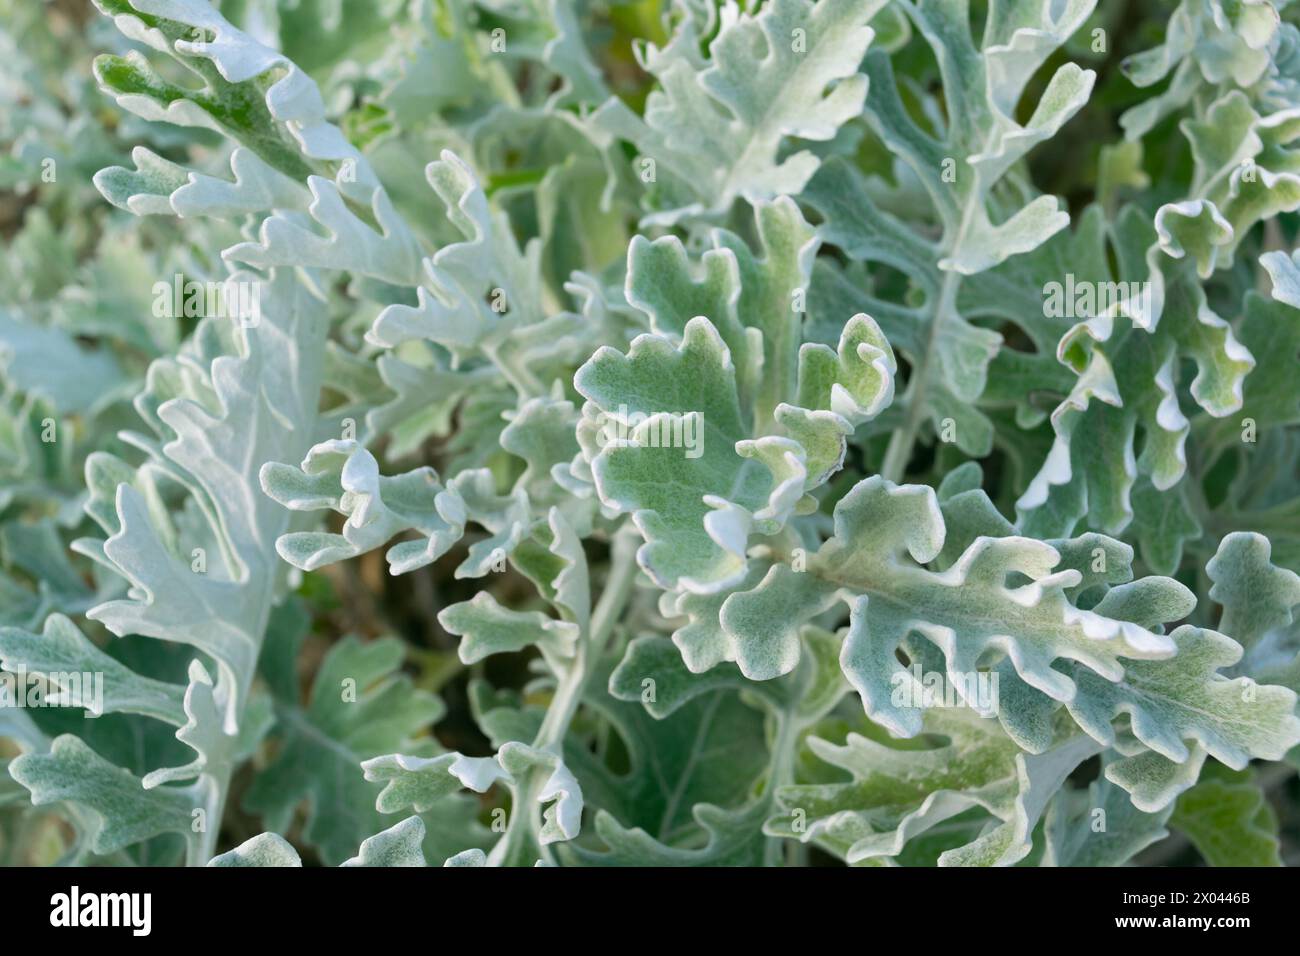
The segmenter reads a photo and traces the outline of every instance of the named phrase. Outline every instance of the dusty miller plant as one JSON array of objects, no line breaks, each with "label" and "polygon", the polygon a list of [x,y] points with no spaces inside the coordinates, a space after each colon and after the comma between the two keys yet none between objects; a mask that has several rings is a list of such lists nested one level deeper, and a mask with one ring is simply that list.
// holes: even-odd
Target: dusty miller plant
[{"label": "dusty miller plant", "polygon": [[3,269],[0,281],[0,689],[0,858],[7,862],[226,865],[1099,865],[1203,859],[1214,864],[1279,864],[1293,843],[1300,632],[1300,256],[1293,256],[1300,189],[1300,33],[1287,0],[1184,0],[1175,6],[1068,0],[537,0],[95,0],[95,4],[0,2]]}]

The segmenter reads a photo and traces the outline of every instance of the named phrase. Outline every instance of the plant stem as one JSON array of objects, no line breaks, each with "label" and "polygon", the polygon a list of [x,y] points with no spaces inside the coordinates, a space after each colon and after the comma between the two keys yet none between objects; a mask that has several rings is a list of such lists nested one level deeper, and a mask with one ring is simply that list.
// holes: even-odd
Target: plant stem
[{"label": "plant stem", "polygon": [[[801,724],[793,715],[781,713],[777,715],[777,730],[774,738],[764,798],[773,805],[777,790],[793,781],[794,753]],[[789,841],[782,837],[768,837],[765,843],[763,866],[773,866],[779,864]]]},{"label": "plant stem", "polygon": [[631,594],[638,568],[635,561],[637,539],[635,531],[629,523],[614,536],[610,572],[603,592],[594,610],[587,634],[579,643],[571,666],[561,678],[542,726],[533,744],[537,748],[559,750],[590,676],[592,662],[599,659],[604,646]]},{"label": "plant stem", "polygon": [[[592,674],[594,662],[599,660],[605,645],[631,595],[638,569],[635,559],[639,538],[634,526],[627,521],[613,538],[610,570],[603,592],[594,610],[586,632],[579,641],[573,659],[558,680],[555,693],[532,746],[563,757],[563,742]],[[540,843],[541,818],[534,808],[550,773],[537,768],[519,783],[506,832],[488,859],[495,865],[527,864],[531,846],[536,848],[545,862],[554,863],[550,849]]]},{"label": "plant stem", "polygon": [[[905,475],[924,415],[923,395],[929,376],[932,356],[939,339],[940,329],[949,316],[957,317],[956,301],[962,275],[953,268],[945,273],[924,348],[913,371],[909,388],[910,396],[903,426],[892,434],[881,469],[882,476],[894,483],[900,483]],[[975,212],[984,199],[984,192],[977,178],[967,194],[956,230],[946,237],[943,246],[946,257],[952,257],[961,248]],[[919,26],[921,22],[913,4],[903,3],[908,15]],[[978,154],[987,153],[994,134],[990,129]]]},{"label": "plant stem", "polygon": [[215,855],[217,839],[220,831],[226,796],[233,767],[227,762],[215,775],[205,774],[200,777],[197,787],[206,817],[203,830],[194,838],[186,840],[186,867],[204,867]]},{"label": "plant stem", "polygon": [[939,336],[939,330],[948,316],[956,314],[956,296],[961,277],[958,273],[949,271],[945,276],[932,321],[929,328],[924,351],[913,371],[904,423],[891,437],[881,468],[881,475],[895,484],[903,481],[924,417],[924,392],[929,373],[932,356]]}]

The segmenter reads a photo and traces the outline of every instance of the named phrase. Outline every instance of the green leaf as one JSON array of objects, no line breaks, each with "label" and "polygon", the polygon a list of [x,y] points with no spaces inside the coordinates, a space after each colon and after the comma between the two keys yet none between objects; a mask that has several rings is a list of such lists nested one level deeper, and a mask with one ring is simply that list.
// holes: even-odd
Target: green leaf
[{"label": "green leaf", "polygon": [[1216,553],[1206,566],[1206,574],[1213,583],[1209,591],[1209,598],[1223,606],[1220,628],[1236,637],[1247,651],[1240,670],[1253,677],[1278,679],[1297,690],[1297,656],[1300,652],[1300,628],[1297,624],[1296,608],[1300,605],[1300,577],[1289,569],[1275,566],[1271,561],[1271,547],[1267,538],[1257,533],[1235,532],[1223,538]]},{"label": "green leaf", "polygon": [[1090,785],[1086,791],[1063,790],[1054,801],[1046,816],[1044,865],[1076,867],[1124,866],[1143,850],[1168,836],[1169,832],[1165,827],[1175,809],[1171,802],[1161,812],[1147,813],[1136,808],[1125,791],[1102,777]]},{"label": "green leaf", "polygon": [[892,397],[894,358],[880,330],[867,315],[855,315],[843,326],[837,350],[802,342],[794,300],[802,294],[815,244],[795,206],[787,200],[758,206],[755,217],[766,255],[757,260],[737,237],[718,229],[697,273],[692,271],[680,242],[634,243],[629,251],[629,300],[648,314],[654,333],[638,336],[625,354],[603,347],[575,374],[575,388],[589,400],[583,417],[599,427],[584,450],[600,500],[608,509],[630,513],[647,540],[638,561],[662,587],[712,594],[741,582],[747,571],[746,555],[751,535],[776,535],[795,514],[810,510],[808,494],[840,467],[853,426],[876,415]]},{"label": "green leaf", "polygon": [[307,571],[351,557],[380,546],[402,531],[416,530],[426,538],[421,542],[404,541],[392,547],[386,554],[393,574],[402,573],[431,563],[451,548],[462,535],[467,518],[465,503],[459,495],[440,484],[437,474],[430,468],[422,468],[391,478],[381,476],[375,458],[354,440],[332,440],[313,446],[299,468],[272,462],[263,465],[258,476],[263,490],[277,502],[294,511],[333,509],[347,516],[342,535],[322,532],[291,532],[275,542],[278,554],[295,566]]},{"label": "green leaf", "polygon": [[444,709],[434,696],[413,688],[409,678],[396,673],[405,654],[401,642],[391,638],[365,643],[351,637],[333,647],[316,675],[308,704],[302,709],[292,700],[277,704],[275,737],[279,744],[276,758],[260,772],[243,798],[246,809],[260,815],[270,829],[286,833],[299,805],[307,803],[304,839],[317,848],[325,862],[336,865],[349,857],[363,839],[379,830],[382,819],[374,807],[379,790],[362,776],[361,763],[368,758],[409,748],[413,736],[438,719]]},{"label": "green leaf", "polygon": [[854,864],[892,859],[902,853],[908,842],[968,811],[979,810],[993,817],[997,824],[971,841],[947,846],[938,856],[939,865],[1012,865],[1031,851],[1031,835],[1051,796],[1073,769],[1100,747],[1086,737],[1077,736],[1038,756],[1028,756],[998,730],[996,722],[980,718],[969,711],[928,711],[928,730],[947,739],[945,744],[924,750],[898,750],[851,732],[842,747],[815,736],[807,742],[814,755],[851,775],[851,782],[792,786],[782,789],[777,798],[783,813],[768,824],[768,829],[818,845]]},{"label": "green leaf", "polygon": [[[1042,535],[1070,535],[1080,521],[1113,535],[1122,532],[1133,518],[1132,491],[1139,474],[1147,475],[1157,491],[1169,491],[1186,473],[1189,420],[1180,392],[1178,370],[1190,359],[1198,371],[1189,388],[1193,401],[1210,416],[1223,419],[1242,408],[1243,386],[1257,360],[1238,340],[1231,325],[1209,307],[1206,294],[1187,265],[1173,263],[1152,240],[1162,227],[1158,215],[1154,233],[1145,216],[1134,207],[1125,207],[1110,234],[1119,262],[1118,278],[1103,302],[1084,306],[1084,318],[1062,338],[1056,354],[1079,375],[1071,391],[1051,415],[1055,441],[1039,471],[1017,503],[1022,529]],[[1141,455],[1136,453],[1139,426],[1143,433]]]},{"label": "green leaf", "polygon": [[[184,720],[182,712],[183,689],[176,685],[142,676],[94,646],[69,619],[58,613],[46,619],[43,631],[39,636],[18,628],[0,628],[0,668],[15,674],[47,675],[68,698],[67,705],[83,707],[95,717],[105,713],[137,713],[180,727]],[[102,675],[103,700],[96,702],[94,691],[95,675]]]},{"label": "green leaf", "polygon": [[450,633],[463,638],[458,647],[462,663],[471,664],[493,654],[517,651],[536,644],[545,653],[561,657],[573,656],[580,629],[572,623],[554,620],[539,612],[523,613],[503,608],[488,592],[480,592],[472,600],[447,607],[438,614],[439,623]]},{"label": "green leaf", "polygon": [[213,867],[301,867],[301,859],[292,846],[282,837],[273,833],[263,833],[246,841],[232,850],[214,857],[207,865]]},{"label": "green leaf", "polygon": [[340,864],[346,867],[423,867],[427,865],[421,847],[425,834],[425,827],[419,816],[413,816],[378,834],[362,841],[358,855]]},{"label": "green leaf", "polygon": [[164,786],[146,791],[137,777],[103,759],[78,737],[64,734],[54,740],[48,751],[26,753],[14,759],[9,768],[10,774],[31,793],[32,803],[38,806],[64,801],[78,804],[89,812],[92,822],[88,843],[97,854],[109,854],[136,843],[163,834],[181,834],[191,839],[195,812],[201,810],[207,801],[201,783],[182,788]]},{"label": "green leaf", "polygon": [[755,12],[739,11],[724,18],[720,31],[708,41],[708,58],[698,53],[702,37],[694,19],[684,18],[670,43],[661,49],[649,43],[637,52],[640,64],[661,86],[650,94],[642,118],[617,99],[609,99],[589,119],[596,132],[632,143],[643,158],[655,163],[647,220],[670,225],[684,216],[726,212],[737,197],[752,203],[782,195],[797,195],[817,167],[819,159],[807,149],[783,156],[779,150],[790,139],[826,141],[861,111],[868,79],[857,71],[874,33],[867,25],[883,4],[848,0],[774,0]]},{"label": "green leaf", "polygon": [[1222,771],[1207,775],[1179,798],[1169,825],[1188,836],[1210,866],[1281,866],[1277,818],[1250,771]]}]

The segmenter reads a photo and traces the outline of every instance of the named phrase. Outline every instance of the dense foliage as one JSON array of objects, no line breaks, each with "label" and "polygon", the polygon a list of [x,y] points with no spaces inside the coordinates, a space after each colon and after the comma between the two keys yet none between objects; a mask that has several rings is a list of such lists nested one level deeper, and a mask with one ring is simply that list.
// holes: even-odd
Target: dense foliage
[{"label": "dense foliage", "polygon": [[1118,865],[1128,862],[1275,865],[1300,849],[1300,618],[1300,149],[1300,9],[1285,0],[748,0],[94,0],[0,0],[0,668],[0,863],[288,865]]}]

